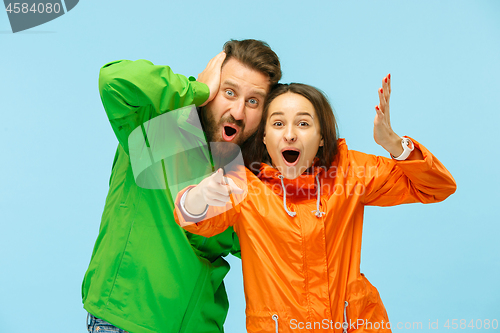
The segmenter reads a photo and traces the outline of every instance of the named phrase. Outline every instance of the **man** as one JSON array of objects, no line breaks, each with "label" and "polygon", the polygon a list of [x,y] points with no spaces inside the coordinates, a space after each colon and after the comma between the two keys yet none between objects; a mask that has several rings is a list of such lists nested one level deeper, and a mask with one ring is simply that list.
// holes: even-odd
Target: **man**
[{"label": "man", "polygon": [[212,59],[197,80],[173,73],[168,66],[155,66],[146,60],[111,62],[100,70],[99,85],[102,102],[119,143],[113,164],[109,190],[99,232],[90,263],[82,285],[83,306],[90,314],[89,332],[98,332],[106,328],[137,333],[166,332],[223,332],[223,323],[227,314],[228,301],[222,280],[229,270],[229,264],[221,257],[238,251],[239,245],[233,231],[229,230],[217,237],[207,238],[186,234],[177,225],[173,217],[173,201],[168,191],[141,188],[136,184],[130,160],[128,138],[132,131],[156,116],[189,105],[201,106],[201,118],[208,141],[242,144],[255,132],[260,121],[265,97],[270,89],[282,76],[278,57],[264,42],[253,40],[230,41],[224,45],[224,51]]}]

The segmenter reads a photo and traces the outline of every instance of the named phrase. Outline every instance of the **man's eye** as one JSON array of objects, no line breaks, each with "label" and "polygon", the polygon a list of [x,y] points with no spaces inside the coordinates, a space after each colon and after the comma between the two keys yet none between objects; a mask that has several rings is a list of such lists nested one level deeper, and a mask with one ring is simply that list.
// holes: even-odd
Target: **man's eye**
[{"label": "man's eye", "polygon": [[258,105],[258,100],[256,99],[252,99],[254,98],[250,99],[249,100],[248,102],[252,105]]},{"label": "man's eye", "polygon": [[233,97],[234,96],[234,92],[230,90],[226,90],[226,95],[230,97]]}]

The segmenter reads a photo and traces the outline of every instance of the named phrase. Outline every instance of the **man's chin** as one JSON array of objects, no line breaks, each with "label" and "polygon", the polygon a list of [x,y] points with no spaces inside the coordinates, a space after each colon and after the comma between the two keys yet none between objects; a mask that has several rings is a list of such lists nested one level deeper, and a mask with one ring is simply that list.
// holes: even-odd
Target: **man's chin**
[{"label": "man's chin", "polygon": [[236,158],[241,151],[240,146],[232,142],[220,141],[216,142],[210,142],[211,152],[213,159],[216,164],[226,164],[230,162]]}]

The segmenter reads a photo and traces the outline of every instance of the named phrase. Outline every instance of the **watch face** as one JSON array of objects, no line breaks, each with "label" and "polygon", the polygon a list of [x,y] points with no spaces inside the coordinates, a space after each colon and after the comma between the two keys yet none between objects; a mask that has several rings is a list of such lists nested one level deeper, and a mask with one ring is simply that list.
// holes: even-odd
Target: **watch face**
[{"label": "watch face", "polygon": [[410,139],[406,138],[404,138],[404,141],[407,147],[411,150],[415,149],[414,148],[414,145],[412,141]]}]

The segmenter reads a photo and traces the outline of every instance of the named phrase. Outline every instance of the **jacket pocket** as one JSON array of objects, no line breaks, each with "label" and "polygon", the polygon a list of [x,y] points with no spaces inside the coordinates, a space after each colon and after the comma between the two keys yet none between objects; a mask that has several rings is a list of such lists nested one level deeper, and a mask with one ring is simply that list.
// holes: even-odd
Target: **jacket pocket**
[{"label": "jacket pocket", "polygon": [[346,312],[350,318],[349,327],[363,330],[364,329],[373,329],[374,325],[378,331],[377,325],[380,329],[380,332],[390,332],[390,328],[383,328],[389,320],[384,306],[377,290],[368,280],[362,272],[357,279],[349,284],[347,295],[348,307]]}]

